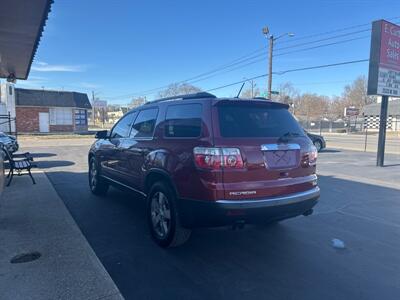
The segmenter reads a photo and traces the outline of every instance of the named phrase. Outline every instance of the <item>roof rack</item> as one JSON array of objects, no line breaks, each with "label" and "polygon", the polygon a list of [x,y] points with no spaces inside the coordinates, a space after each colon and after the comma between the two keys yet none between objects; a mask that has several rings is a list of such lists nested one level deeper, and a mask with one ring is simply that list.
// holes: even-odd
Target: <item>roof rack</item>
[{"label": "roof rack", "polygon": [[147,102],[146,104],[151,104],[165,101],[172,100],[176,100],[180,99],[185,100],[193,99],[210,98],[217,98],[216,96],[210,93],[206,92],[199,92],[197,93],[180,95],[164,98],[159,99]]}]

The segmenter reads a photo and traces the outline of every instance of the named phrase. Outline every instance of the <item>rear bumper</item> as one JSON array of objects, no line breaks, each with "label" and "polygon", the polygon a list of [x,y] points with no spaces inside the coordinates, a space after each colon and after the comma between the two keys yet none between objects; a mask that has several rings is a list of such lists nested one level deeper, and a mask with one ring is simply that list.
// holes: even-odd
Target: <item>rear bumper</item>
[{"label": "rear bumper", "polygon": [[207,227],[229,225],[239,221],[244,221],[249,223],[260,222],[264,222],[284,219],[294,217],[303,214],[315,206],[320,195],[320,190],[317,186],[309,190],[278,197],[272,197],[263,199],[233,200],[201,201],[197,200],[181,199],[180,204],[180,212],[182,225],[188,227]]}]

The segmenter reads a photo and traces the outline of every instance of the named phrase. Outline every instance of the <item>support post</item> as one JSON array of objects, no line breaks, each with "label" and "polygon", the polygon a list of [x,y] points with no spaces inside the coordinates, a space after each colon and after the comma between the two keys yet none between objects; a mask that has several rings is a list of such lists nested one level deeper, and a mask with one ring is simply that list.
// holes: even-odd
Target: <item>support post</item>
[{"label": "support post", "polygon": [[388,96],[382,96],[381,107],[380,112],[379,133],[378,143],[377,156],[377,161],[376,165],[383,168],[384,164],[385,144],[386,136],[387,115],[388,113]]},{"label": "support post", "polygon": [[9,131],[10,136],[12,133],[12,131],[11,120],[12,122],[11,118],[11,114],[12,113],[8,112],[8,117]]}]

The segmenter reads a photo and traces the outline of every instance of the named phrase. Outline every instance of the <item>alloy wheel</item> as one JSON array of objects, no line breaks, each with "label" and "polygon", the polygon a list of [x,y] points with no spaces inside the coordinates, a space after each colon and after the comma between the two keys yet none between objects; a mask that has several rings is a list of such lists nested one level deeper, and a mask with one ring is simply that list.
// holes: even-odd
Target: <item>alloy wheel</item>
[{"label": "alloy wheel", "polygon": [[156,192],[153,196],[151,200],[151,220],[153,228],[156,234],[162,239],[166,238],[170,230],[171,224],[171,212],[167,196],[161,192]]},{"label": "alloy wheel", "polygon": [[97,181],[97,172],[96,163],[94,159],[93,159],[91,163],[90,172],[90,184],[92,189],[94,189],[96,187]]}]

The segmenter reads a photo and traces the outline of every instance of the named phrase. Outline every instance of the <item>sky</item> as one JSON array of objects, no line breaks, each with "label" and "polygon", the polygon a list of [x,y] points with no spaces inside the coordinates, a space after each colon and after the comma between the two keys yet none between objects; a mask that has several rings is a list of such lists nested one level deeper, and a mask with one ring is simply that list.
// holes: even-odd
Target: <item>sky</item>
[{"label": "sky", "polygon": [[[266,25],[275,37],[285,35],[275,41],[273,65],[273,72],[369,58],[370,38],[370,25],[373,20],[385,19],[400,23],[400,1],[380,0],[317,0],[255,1],[216,0],[189,1],[177,0],[142,1],[116,0],[103,1],[95,0],[55,0],[27,81],[17,81],[17,87],[54,89],[84,92],[105,100],[110,104],[127,104],[135,96],[145,96],[150,100],[156,98],[158,90],[146,92],[155,88],[196,77],[194,84],[204,91],[267,73],[267,39],[261,32]],[[351,83],[358,75],[368,75],[368,61],[341,66],[273,75],[273,89],[277,90],[282,83],[291,82],[298,91],[321,94],[329,96],[341,94],[345,85]],[[233,96],[238,93],[241,83],[212,91],[217,96]],[[245,56],[245,61],[214,73],[209,72],[236,61]],[[262,91],[266,89],[266,76],[254,81]],[[306,48],[337,42],[337,44],[311,49]],[[294,33],[292,38],[285,33]],[[195,76],[208,73],[202,77]]]}]

